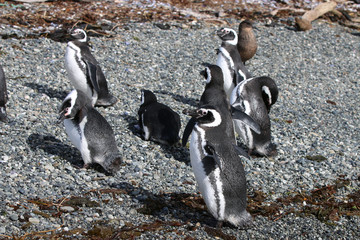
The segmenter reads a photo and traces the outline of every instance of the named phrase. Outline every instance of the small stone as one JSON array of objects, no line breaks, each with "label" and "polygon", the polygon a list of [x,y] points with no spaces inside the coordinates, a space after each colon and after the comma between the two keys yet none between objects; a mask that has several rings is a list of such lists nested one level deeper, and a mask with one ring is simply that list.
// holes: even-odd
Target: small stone
[{"label": "small stone", "polygon": [[0,227],[0,234],[4,234],[6,231],[5,227]]},{"label": "small stone", "polygon": [[55,171],[54,170],[54,167],[50,164],[48,164],[44,166],[45,169],[50,171],[51,172]]},{"label": "small stone", "polygon": [[17,221],[18,219],[18,215],[16,214],[13,214],[9,215],[9,218],[13,221]]},{"label": "small stone", "polygon": [[60,210],[64,212],[73,212],[75,209],[73,207],[69,206],[64,206],[60,207]]},{"label": "small stone", "polygon": [[41,221],[37,218],[29,218],[29,220],[28,221],[33,224],[39,224],[40,222]]}]

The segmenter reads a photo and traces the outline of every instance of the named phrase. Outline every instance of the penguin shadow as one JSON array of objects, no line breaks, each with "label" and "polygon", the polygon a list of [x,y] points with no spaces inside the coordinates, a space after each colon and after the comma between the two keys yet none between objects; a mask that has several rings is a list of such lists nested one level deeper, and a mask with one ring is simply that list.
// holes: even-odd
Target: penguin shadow
[{"label": "penguin shadow", "polygon": [[189,98],[182,96],[178,94],[173,93],[163,90],[158,90],[153,92],[159,94],[169,95],[175,100],[184,104],[186,104],[192,106],[197,107],[199,100],[194,98]]},{"label": "penguin shadow", "polygon": [[351,35],[360,37],[360,32],[352,32]]},{"label": "penguin shadow", "polygon": [[141,132],[139,127],[137,127],[138,125],[138,121],[137,117],[130,115],[124,114],[119,115],[126,121],[127,121],[127,128],[135,135],[141,138]]},{"label": "penguin shadow", "polygon": [[43,135],[35,133],[33,133],[28,137],[26,141],[28,145],[32,151],[38,151],[36,150],[41,149],[45,152],[52,155],[56,155],[63,159],[64,159],[74,166],[79,168],[83,166],[83,161],[81,156],[78,150],[74,147],[64,144],[58,139],[55,137],[51,135]]},{"label": "penguin shadow", "polygon": [[54,89],[50,88],[46,85],[43,85],[35,83],[25,83],[24,85],[31,88],[35,90],[39,93],[45,94],[51,98],[56,98],[62,101],[66,97],[68,93],[65,91],[61,91]]},{"label": "penguin shadow", "polygon": [[[136,209],[138,213],[158,218],[162,220],[165,216],[170,216],[185,224],[186,223],[190,223],[194,225],[199,222],[211,227],[216,227],[217,222],[207,211],[206,205],[200,194],[195,194],[176,192],[155,194],[141,187],[134,186],[126,182],[119,183],[111,184],[111,188],[118,189],[130,196],[132,199],[136,199],[142,206]],[[183,183],[186,184],[196,184],[194,183]]]},{"label": "penguin shadow", "polygon": [[175,160],[185,163],[188,166],[190,166],[190,158],[188,149],[185,147],[177,146],[182,144],[178,143],[174,145],[172,146],[171,146],[164,144],[157,143],[155,144],[159,144],[163,152],[167,158],[170,158],[172,155]]}]

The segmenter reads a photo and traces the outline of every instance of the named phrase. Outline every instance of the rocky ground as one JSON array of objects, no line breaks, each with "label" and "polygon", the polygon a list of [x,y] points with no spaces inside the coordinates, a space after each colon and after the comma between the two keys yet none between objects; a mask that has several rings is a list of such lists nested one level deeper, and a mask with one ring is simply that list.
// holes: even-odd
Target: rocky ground
[{"label": "rocky ground", "polygon": [[[278,83],[280,93],[278,101],[271,110],[273,140],[278,145],[279,155],[273,158],[252,158],[244,162],[248,187],[248,210],[254,217],[255,227],[245,231],[226,225],[220,230],[214,228],[214,219],[209,215],[198,191],[189,160],[189,150],[185,147],[169,147],[141,140],[135,126],[137,122],[137,111],[140,105],[140,89],[154,90],[160,102],[167,104],[180,114],[182,122],[182,132],[189,118],[181,113],[183,108],[195,107],[204,87],[204,82],[199,73],[207,63],[216,63],[216,48],[221,44],[214,31],[223,25],[210,24],[204,21],[184,22],[171,20],[161,24],[129,22],[91,38],[92,51],[103,68],[111,90],[120,100],[113,108],[97,108],[114,129],[117,144],[125,162],[116,176],[107,176],[98,168],[85,170],[77,168],[82,164],[81,156],[68,139],[62,124],[57,124],[58,108],[71,87],[64,68],[65,43],[44,37],[30,38],[31,29],[0,23],[0,62],[6,73],[9,99],[7,106],[10,123],[0,123],[0,163],[2,173],[0,177],[0,238],[29,239],[45,238],[62,239],[215,239],[358,239],[360,235],[360,165],[359,158],[360,126],[359,108],[360,44],[359,31],[324,21],[315,21],[313,30],[298,33],[290,26],[279,22],[270,26],[265,22],[256,22],[257,27],[255,31],[259,45],[258,53],[246,65],[254,76],[268,75]],[[237,28],[240,19],[231,18],[226,20],[227,27]]]}]

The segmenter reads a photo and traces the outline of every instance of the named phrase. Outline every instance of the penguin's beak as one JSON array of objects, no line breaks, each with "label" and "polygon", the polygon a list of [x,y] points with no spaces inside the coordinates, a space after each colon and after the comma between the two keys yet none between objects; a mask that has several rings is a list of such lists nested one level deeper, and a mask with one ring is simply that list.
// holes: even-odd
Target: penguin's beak
[{"label": "penguin's beak", "polygon": [[60,124],[66,117],[67,108],[63,109],[60,113],[60,115],[58,119],[57,124]]},{"label": "penguin's beak", "polygon": [[197,118],[199,116],[198,109],[184,109],[183,112],[183,114],[185,114],[189,116]]}]

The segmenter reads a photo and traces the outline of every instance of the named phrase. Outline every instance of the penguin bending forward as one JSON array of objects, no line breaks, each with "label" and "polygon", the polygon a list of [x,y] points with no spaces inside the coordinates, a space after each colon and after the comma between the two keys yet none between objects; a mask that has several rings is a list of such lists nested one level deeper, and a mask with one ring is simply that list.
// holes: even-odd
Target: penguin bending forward
[{"label": "penguin bending forward", "polygon": [[71,141],[80,152],[84,163],[84,168],[88,167],[93,163],[101,164],[105,171],[111,174],[115,174],[119,169],[122,162],[115,140],[114,132],[109,124],[103,116],[94,108],[93,108],[89,99],[83,92],[76,90],[72,90],[64,100],[60,108],[60,114],[59,121],[63,120],[66,132]]},{"label": "penguin bending forward", "polygon": [[7,90],[6,83],[5,75],[3,69],[1,65],[0,66],[0,121],[4,122],[8,122],[8,120],[6,112],[6,106],[5,106],[8,100]]},{"label": "penguin bending forward", "polygon": [[65,66],[70,80],[74,88],[83,92],[91,99],[93,106],[101,106],[106,107],[114,105],[117,101],[117,98],[110,94],[105,76],[101,69],[100,65],[91,53],[89,48],[87,35],[85,31],[81,29],[76,29],[71,31],[71,35],[74,39],[73,41],[69,41],[66,49],[65,58]]},{"label": "penguin bending forward", "polygon": [[169,107],[161,103],[157,102],[157,99],[153,92],[146,90],[141,90],[141,105],[138,111],[139,123],[140,129],[142,130],[143,138],[146,140],[150,140],[164,144],[171,145],[176,144],[179,140],[179,133],[181,126],[180,118],[179,114],[175,112]]},{"label": "penguin bending forward", "polygon": [[241,59],[238,49],[237,50],[238,37],[237,33],[233,29],[227,28],[221,28],[216,32],[219,37],[222,41],[221,46],[218,50],[216,65],[218,65],[222,69],[224,77],[224,89],[229,99],[231,94],[231,93],[235,86],[242,81],[246,79],[251,77],[250,73],[247,70]]},{"label": "penguin bending forward", "polygon": [[249,153],[258,154],[262,156],[273,156],[277,154],[276,145],[271,142],[271,126],[269,114],[271,106],[277,101],[278,95],[278,89],[274,80],[268,77],[258,77],[254,78],[248,79],[238,84],[231,94],[230,102],[233,107],[242,111],[253,119],[260,127],[260,132],[256,132],[247,125],[240,121],[234,120],[235,130],[237,132],[249,149]]},{"label": "penguin bending forward", "polygon": [[191,134],[190,147],[190,156],[192,168],[200,191],[203,197],[209,211],[218,222],[218,227],[220,227],[223,221],[228,222],[237,227],[244,229],[251,227],[253,224],[252,216],[246,210],[247,203],[246,196],[246,184],[245,173],[240,157],[236,148],[236,143],[235,139],[224,134],[228,130],[233,128],[232,124],[231,113],[225,108],[209,105],[205,105],[195,110],[184,110],[184,113],[194,118],[196,122]]}]

